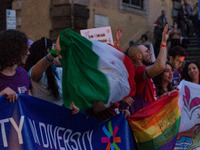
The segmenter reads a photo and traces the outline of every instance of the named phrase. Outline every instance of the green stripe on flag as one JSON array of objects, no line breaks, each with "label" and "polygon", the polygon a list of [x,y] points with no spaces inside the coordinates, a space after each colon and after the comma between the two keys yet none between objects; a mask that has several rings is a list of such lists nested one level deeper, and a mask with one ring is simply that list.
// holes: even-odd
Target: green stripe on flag
[{"label": "green stripe on flag", "polygon": [[180,121],[181,117],[179,117],[173,125],[167,129],[167,130],[157,137],[151,140],[145,142],[141,142],[137,143],[139,149],[143,149],[146,150],[146,149],[150,150],[154,150],[161,147],[162,146],[167,143],[173,138],[177,135],[179,129]]},{"label": "green stripe on flag", "polygon": [[92,49],[92,43],[88,40],[77,33],[69,29],[67,29],[60,32],[60,40],[62,60],[63,74],[62,87],[63,85],[63,99],[64,103],[68,108],[72,101],[81,109],[85,109],[92,106],[93,102],[97,100],[101,101],[106,104],[109,98],[109,87],[108,82],[106,76],[102,72],[98,70],[98,61],[99,57]]}]

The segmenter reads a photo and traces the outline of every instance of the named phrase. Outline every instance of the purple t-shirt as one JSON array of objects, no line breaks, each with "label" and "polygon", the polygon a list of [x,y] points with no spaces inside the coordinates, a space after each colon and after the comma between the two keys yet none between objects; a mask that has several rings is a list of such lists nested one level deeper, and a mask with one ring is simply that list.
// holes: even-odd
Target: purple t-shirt
[{"label": "purple t-shirt", "polygon": [[17,67],[16,72],[13,76],[6,76],[0,73],[0,91],[4,90],[7,87],[9,87],[13,90],[18,94],[28,94],[28,92],[31,87],[31,82],[29,78],[28,77],[27,73],[23,68],[19,67]]},{"label": "purple t-shirt", "polygon": [[172,82],[172,87],[175,88],[179,85],[180,81],[180,75],[178,71],[176,70],[174,70],[174,72]]}]

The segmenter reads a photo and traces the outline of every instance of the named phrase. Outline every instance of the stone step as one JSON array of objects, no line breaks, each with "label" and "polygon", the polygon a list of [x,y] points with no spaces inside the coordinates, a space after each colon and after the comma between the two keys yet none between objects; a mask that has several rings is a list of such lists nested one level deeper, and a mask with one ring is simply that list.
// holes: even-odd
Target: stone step
[{"label": "stone step", "polygon": [[196,47],[198,46],[194,47],[188,47],[184,49],[187,51],[192,51],[190,50],[195,51],[199,51],[200,49],[200,47]]},{"label": "stone step", "polygon": [[197,36],[195,35],[193,36],[188,36],[189,41],[190,40],[193,39],[197,39]]},{"label": "stone step", "polygon": [[197,39],[192,39],[194,40],[188,40],[190,44],[191,43],[197,43],[198,42]]},{"label": "stone step", "polygon": [[185,58],[185,62],[193,61],[196,60],[200,60],[200,56],[188,56]]},{"label": "stone step", "polygon": [[198,43],[190,43],[186,46],[191,47],[198,47]]},{"label": "stone step", "polygon": [[185,51],[191,51],[196,52],[200,52],[200,48],[198,47],[194,47],[192,48],[191,46],[190,48],[186,48]]},{"label": "stone step", "polygon": [[197,43],[197,39],[193,39],[195,40],[189,40],[189,43]]},{"label": "stone step", "polygon": [[199,56],[200,58],[200,52],[196,53],[198,52],[192,52],[194,51],[190,52],[186,52],[188,56],[187,57]]},{"label": "stone step", "polygon": [[190,36],[192,37],[188,37],[188,40],[196,40],[198,38],[195,36]]},{"label": "stone step", "polygon": [[185,59],[186,63],[187,62],[194,60],[200,60],[200,47],[198,46],[197,37],[195,36],[189,36],[188,39],[188,43],[186,45],[187,47],[185,48],[186,52],[188,55]]},{"label": "stone step", "polygon": [[188,52],[200,52],[200,47],[196,46],[197,47],[189,47],[185,48],[185,51]]}]

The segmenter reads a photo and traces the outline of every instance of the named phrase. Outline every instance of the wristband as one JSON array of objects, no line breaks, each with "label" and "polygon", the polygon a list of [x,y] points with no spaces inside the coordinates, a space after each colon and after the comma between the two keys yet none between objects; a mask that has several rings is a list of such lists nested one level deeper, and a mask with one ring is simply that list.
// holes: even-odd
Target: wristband
[{"label": "wristband", "polygon": [[115,41],[114,45],[115,44],[119,44],[119,41]]},{"label": "wristband", "polygon": [[114,44],[114,46],[118,46],[119,48],[119,41],[115,41]]},{"label": "wristband", "polygon": [[165,47],[167,50],[168,52],[169,48],[165,45],[163,44],[159,46],[161,47]]},{"label": "wristband", "polygon": [[49,55],[48,53],[45,57],[48,62],[52,63],[54,60],[53,58],[52,60],[48,58],[48,54]]},{"label": "wristband", "polygon": [[50,52],[53,57],[57,57],[59,54],[55,49],[51,50],[50,48],[49,52],[49,54]]}]

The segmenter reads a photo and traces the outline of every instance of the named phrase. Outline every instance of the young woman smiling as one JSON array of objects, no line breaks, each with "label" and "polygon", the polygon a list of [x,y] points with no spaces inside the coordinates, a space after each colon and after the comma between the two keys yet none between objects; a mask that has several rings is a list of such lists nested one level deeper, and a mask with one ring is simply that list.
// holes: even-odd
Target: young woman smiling
[{"label": "young woman smiling", "polygon": [[200,67],[200,63],[197,61],[190,61],[189,63],[188,61],[183,69],[182,75],[182,79],[185,79],[187,81],[194,82],[192,83],[200,84],[200,80],[199,82],[200,76],[200,71],[199,73]]},{"label": "young woman smiling", "polygon": [[171,90],[173,89],[171,85],[173,77],[173,69],[170,63],[168,61],[165,66],[165,70],[160,74],[154,78],[153,77],[153,81],[156,87],[156,93],[158,98],[160,97],[167,92],[173,91]]}]

